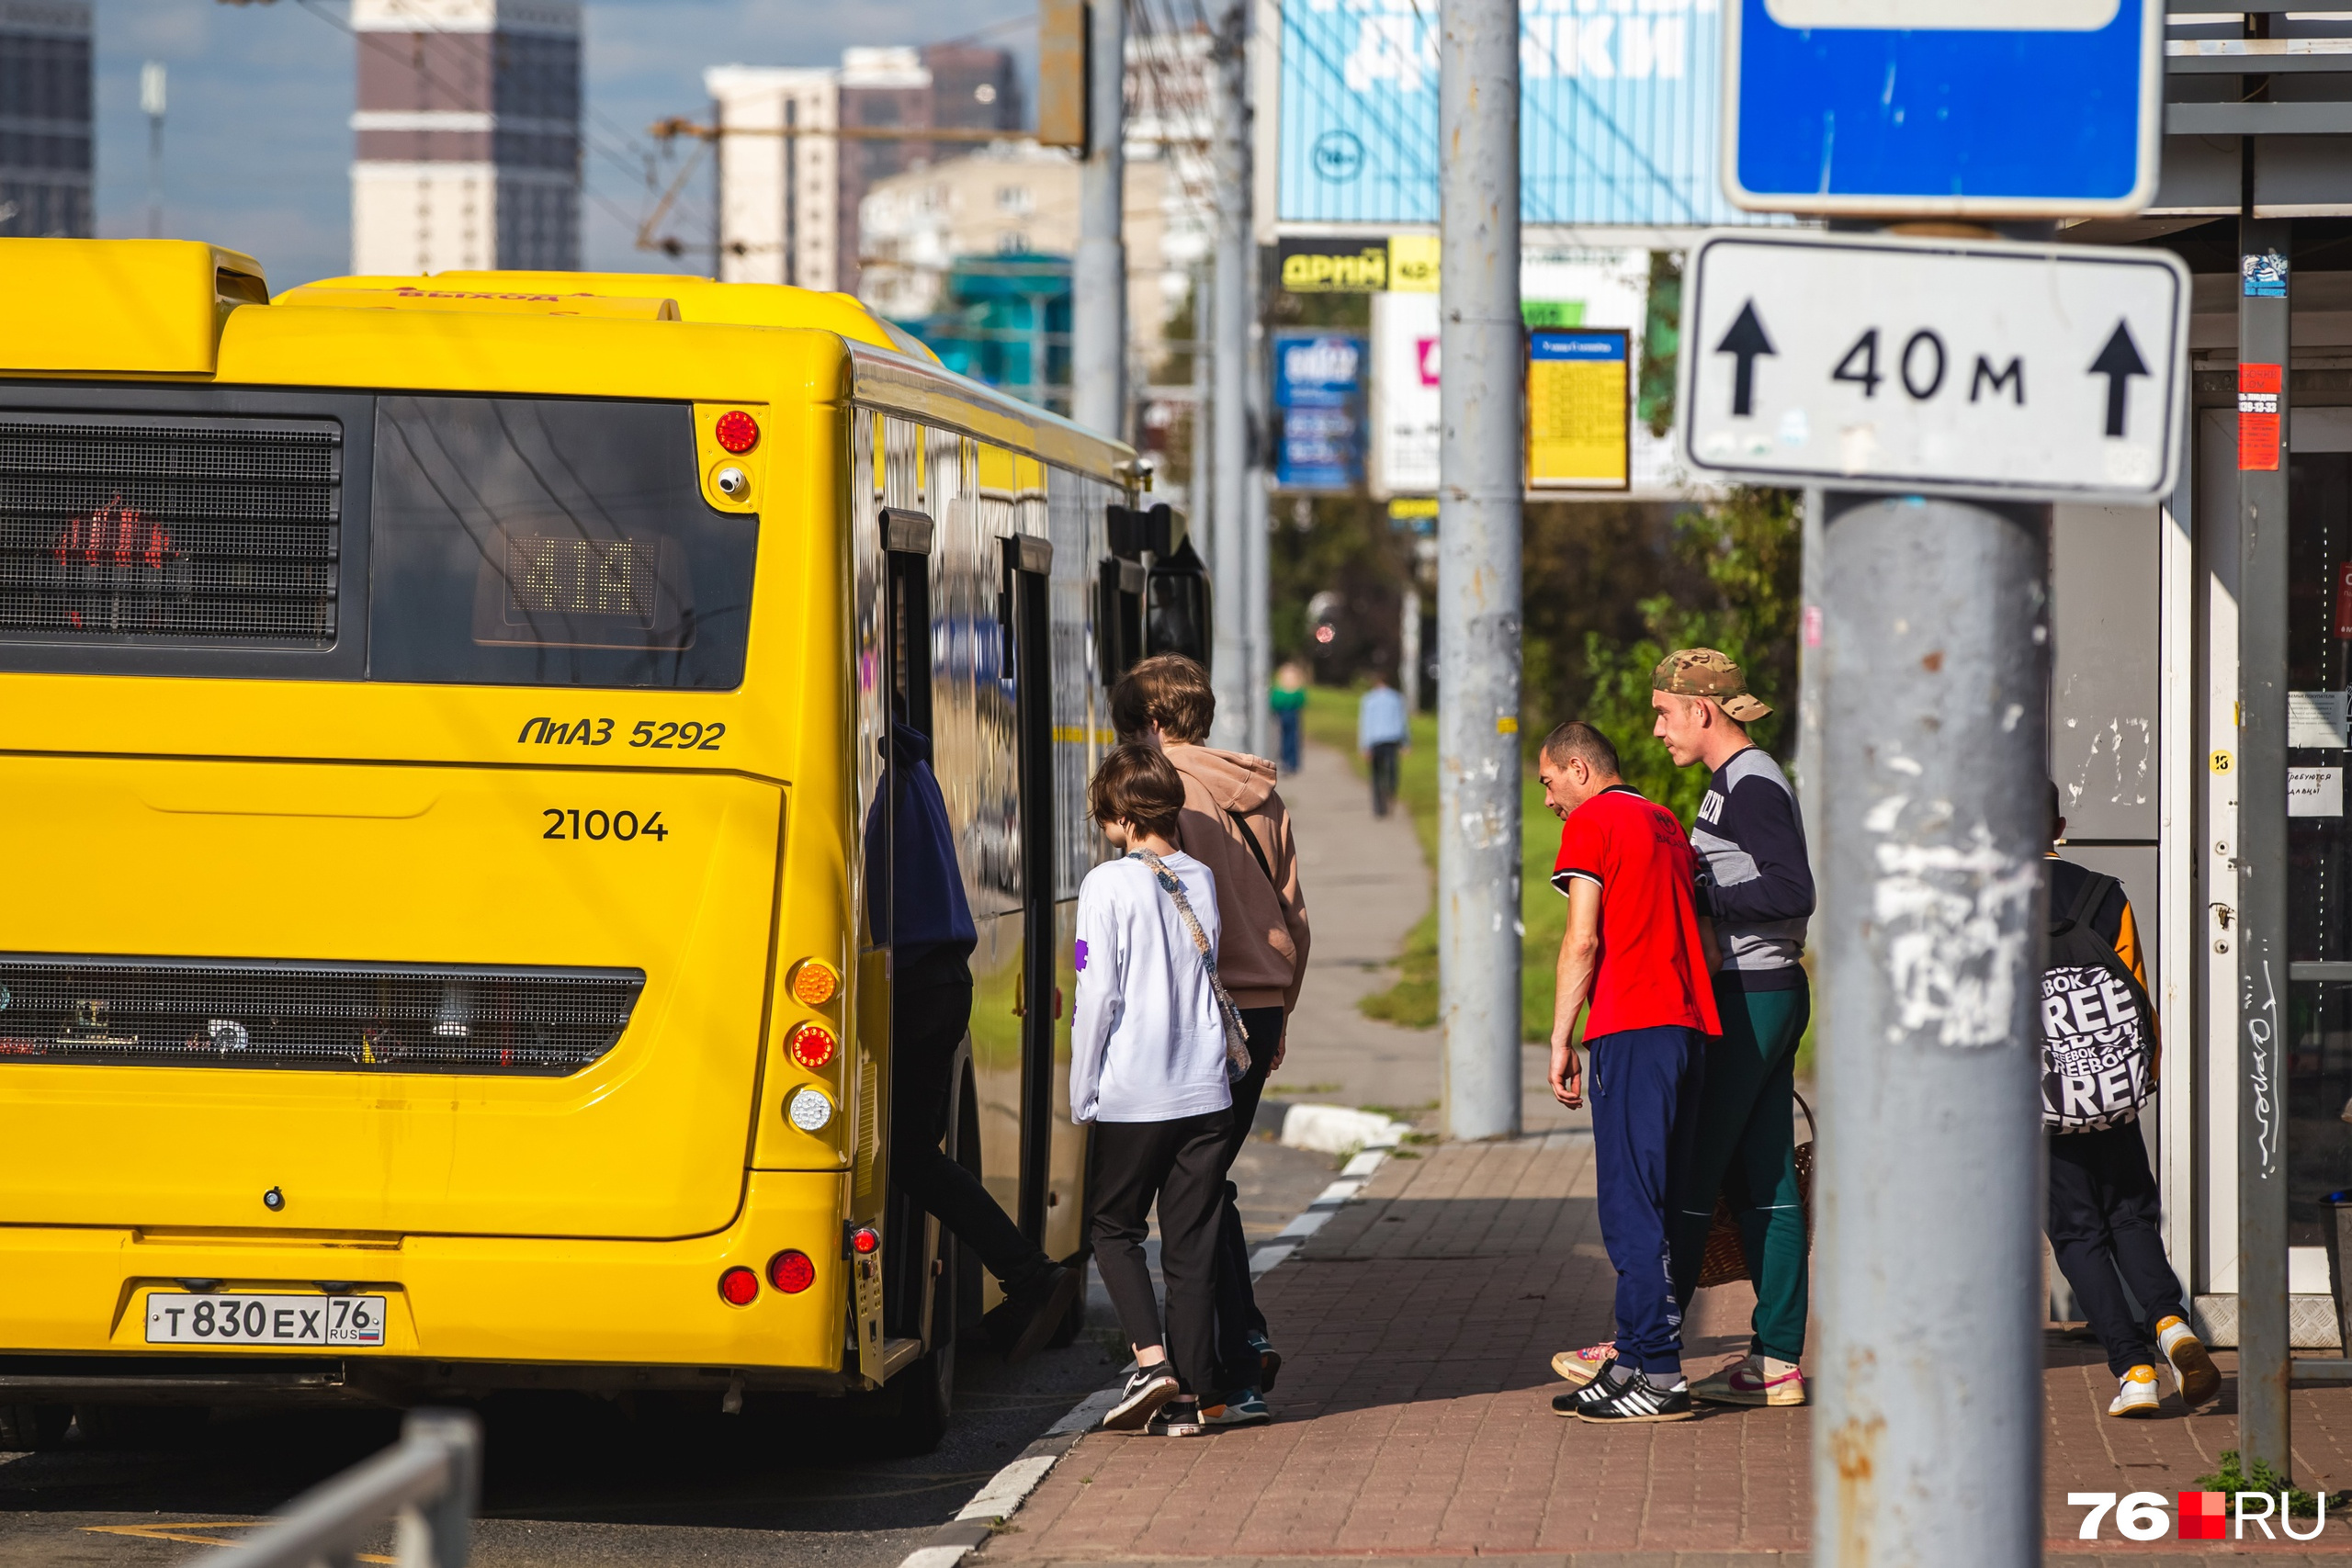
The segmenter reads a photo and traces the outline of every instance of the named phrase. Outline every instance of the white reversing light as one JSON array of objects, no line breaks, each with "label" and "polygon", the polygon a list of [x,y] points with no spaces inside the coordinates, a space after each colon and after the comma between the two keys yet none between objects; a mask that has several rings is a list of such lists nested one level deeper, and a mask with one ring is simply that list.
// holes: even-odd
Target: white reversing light
[{"label": "white reversing light", "polygon": [[820,1132],[829,1124],[833,1116],[833,1105],[828,1097],[815,1086],[803,1086],[792,1093],[787,1101],[786,1113],[791,1124],[804,1132],[813,1134]]}]

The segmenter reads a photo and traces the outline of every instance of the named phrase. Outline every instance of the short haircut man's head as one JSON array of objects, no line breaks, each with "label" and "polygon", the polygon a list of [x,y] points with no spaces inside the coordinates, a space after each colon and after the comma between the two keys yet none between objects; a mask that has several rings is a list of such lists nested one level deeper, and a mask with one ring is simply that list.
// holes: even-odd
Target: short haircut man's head
[{"label": "short haircut man's head", "polygon": [[1090,783],[1088,795],[1090,816],[1097,822],[1125,821],[1148,833],[1173,841],[1177,836],[1179,817],[1183,802],[1182,777],[1159,750],[1147,744],[1127,743],[1109,750]]},{"label": "short haircut man's head", "polygon": [[1620,758],[1613,745],[1604,734],[1588,722],[1573,720],[1559,725],[1545,737],[1541,749],[1543,755],[1556,763],[1564,763],[1571,758],[1580,759],[1599,777],[1616,778],[1621,773]]},{"label": "short haircut man's head", "polygon": [[1207,736],[1216,712],[1216,699],[1207,671],[1196,661],[1182,654],[1165,653],[1140,660],[1115,685],[1111,695],[1111,715],[1115,732],[1128,739],[1148,735],[1155,723],[1167,741],[1198,743]]}]

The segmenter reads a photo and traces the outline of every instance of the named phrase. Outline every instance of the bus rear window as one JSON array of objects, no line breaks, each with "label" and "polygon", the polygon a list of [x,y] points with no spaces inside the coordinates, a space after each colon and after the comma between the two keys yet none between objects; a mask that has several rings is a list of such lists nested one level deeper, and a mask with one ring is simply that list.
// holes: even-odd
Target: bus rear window
[{"label": "bus rear window", "polygon": [[377,400],[368,674],[374,680],[483,684],[733,689],[743,677],[757,524],[714,510],[702,499],[690,408],[673,403],[384,395]]}]

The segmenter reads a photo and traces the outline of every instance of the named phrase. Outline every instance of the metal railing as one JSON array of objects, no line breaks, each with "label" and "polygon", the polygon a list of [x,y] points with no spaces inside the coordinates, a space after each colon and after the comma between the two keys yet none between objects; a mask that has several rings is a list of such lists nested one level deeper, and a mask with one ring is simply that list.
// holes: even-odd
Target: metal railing
[{"label": "metal railing", "polygon": [[349,1568],[387,1521],[395,1522],[398,1568],[465,1568],[469,1551],[470,1519],[479,1494],[481,1457],[481,1426],[473,1416],[458,1411],[422,1410],[407,1416],[400,1443],[296,1498],[280,1517],[244,1542],[204,1555],[189,1568]]}]

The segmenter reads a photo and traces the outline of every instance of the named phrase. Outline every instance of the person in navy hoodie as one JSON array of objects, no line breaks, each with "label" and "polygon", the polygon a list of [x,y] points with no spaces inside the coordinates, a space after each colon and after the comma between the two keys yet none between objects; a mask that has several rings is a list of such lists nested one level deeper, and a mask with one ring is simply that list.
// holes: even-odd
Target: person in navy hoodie
[{"label": "person in navy hoodie", "polygon": [[990,1314],[989,1326],[1014,1362],[1035,1354],[1066,1318],[1083,1281],[1080,1270],[1057,1263],[1022,1232],[975,1175],[943,1151],[956,1055],[968,1027],[974,989],[967,959],[978,942],[944,799],[929,762],[930,739],[902,722],[892,723],[893,782],[887,874],[880,795],[865,829],[869,917],[877,938],[892,945],[893,1066],[890,1119],[890,1180],[975,1251],[1003,1289],[1007,1301]]}]

